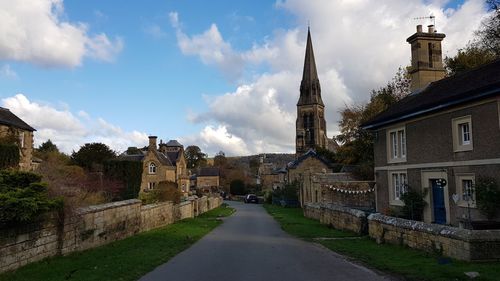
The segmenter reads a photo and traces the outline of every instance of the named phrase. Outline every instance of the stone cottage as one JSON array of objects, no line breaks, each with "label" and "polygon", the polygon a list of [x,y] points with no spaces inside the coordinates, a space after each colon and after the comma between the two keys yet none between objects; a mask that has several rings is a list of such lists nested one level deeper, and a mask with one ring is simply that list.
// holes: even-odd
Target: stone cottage
[{"label": "stone cottage", "polygon": [[458,225],[467,218],[470,209],[472,220],[481,220],[486,219],[476,210],[475,185],[477,179],[484,176],[493,177],[500,183],[500,60],[479,67],[475,69],[446,78],[442,60],[441,42],[446,35],[435,31],[433,26],[429,26],[427,31],[422,31],[422,26],[417,26],[417,32],[406,40],[411,46],[412,61],[411,78],[411,94],[361,126],[374,133],[374,157],[376,184],[376,208],[380,213],[403,206],[402,196],[409,188],[419,190],[425,194],[426,206],[424,212],[424,221],[432,223]]},{"label": "stone cottage", "polygon": [[179,189],[184,195],[188,195],[190,190],[189,186],[189,177],[184,154],[184,149],[182,144],[175,140],[171,140],[166,143],[161,142],[158,147],[156,136],[149,136],[149,145],[146,150],[130,149],[127,151],[136,151],[131,153],[126,152],[119,157],[124,160],[141,161],[143,164],[143,169],[141,185],[141,190],[146,191],[154,189],[161,181],[168,181],[177,183]]},{"label": "stone cottage", "polygon": [[0,107],[0,138],[5,138],[12,137],[16,138],[19,149],[20,156],[19,167],[20,169],[25,171],[32,170],[34,166],[32,153],[33,153],[33,132],[37,131],[29,125],[9,110],[9,109]]}]

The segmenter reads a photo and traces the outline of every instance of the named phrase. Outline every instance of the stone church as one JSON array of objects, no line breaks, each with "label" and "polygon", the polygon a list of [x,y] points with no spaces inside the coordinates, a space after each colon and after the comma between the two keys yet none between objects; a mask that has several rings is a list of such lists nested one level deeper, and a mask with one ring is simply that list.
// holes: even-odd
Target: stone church
[{"label": "stone church", "polygon": [[325,118],[325,107],[321,95],[321,88],[317,72],[311,37],[309,28],[308,31],[302,81],[300,87],[300,96],[297,105],[296,136],[296,157],[300,157],[306,153],[311,149],[315,149],[318,147],[327,149],[335,152],[338,146],[335,140],[327,138],[327,130]]}]

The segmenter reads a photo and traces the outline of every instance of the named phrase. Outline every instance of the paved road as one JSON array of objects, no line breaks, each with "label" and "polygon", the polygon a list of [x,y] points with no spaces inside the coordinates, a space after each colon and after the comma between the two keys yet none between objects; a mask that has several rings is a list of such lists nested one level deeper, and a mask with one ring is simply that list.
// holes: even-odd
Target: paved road
[{"label": "paved road", "polygon": [[236,213],[225,219],[225,222],[188,249],[146,275],[139,280],[146,281],[158,280],[201,281],[250,280],[254,281],[263,280],[305,281],[320,280],[389,280],[365,268],[351,263],[345,260],[340,256],[318,245],[300,240],[292,237],[283,231],[275,220],[264,210],[262,206],[231,202],[231,206],[237,209]]}]

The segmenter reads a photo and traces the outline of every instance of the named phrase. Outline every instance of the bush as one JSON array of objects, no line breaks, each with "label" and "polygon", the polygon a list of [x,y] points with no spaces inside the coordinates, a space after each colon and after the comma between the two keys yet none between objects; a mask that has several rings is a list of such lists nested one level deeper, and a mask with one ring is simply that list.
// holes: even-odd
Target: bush
[{"label": "bush", "polygon": [[48,196],[47,185],[40,182],[41,177],[32,173],[13,171],[0,171],[0,225],[6,225],[29,222],[32,221],[40,215],[49,211],[62,208],[62,199],[50,199]]},{"label": "bush", "polygon": [[407,219],[421,221],[423,220],[423,214],[424,208],[427,203],[425,202],[424,197],[427,191],[426,189],[423,193],[418,191],[409,189],[406,193],[403,194],[402,199],[404,205],[401,210],[402,216]]},{"label": "bush", "polygon": [[14,168],[18,166],[19,165],[20,157],[19,149],[17,145],[15,144],[0,144],[0,169]]},{"label": "bush", "polygon": [[245,183],[241,180],[237,179],[230,182],[230,193],[234,195],[244,195],[246,194]]},{"label": "bush", "polygon": [[179,204],[182,194],[175,183],[167,181],[164,181],[159,183],[155,189],[148,191],[144,191],[139,193],[139,198],[143,204],[152,204],[161,202],[170,201],[175,204]]},{"label": "bush", "polygon": [[126,185],[120,195],[121,199],[125,200],[138,198],[139,193],[142,179],[142,174],[143,170],[142,163],[137,161],[131,161],[112,160],[105,162],[104,171],[106,177],[123,181],[123,183]]},{"label": "bush", "polygon": [[495,179],[487,177],[482,177],[477,180],[475,185],[476,197],[476,201],[477,207],[483,215],[490,219],[494,218],[496,214],[500,207],[500,191],[498,187],[498,184]]}]

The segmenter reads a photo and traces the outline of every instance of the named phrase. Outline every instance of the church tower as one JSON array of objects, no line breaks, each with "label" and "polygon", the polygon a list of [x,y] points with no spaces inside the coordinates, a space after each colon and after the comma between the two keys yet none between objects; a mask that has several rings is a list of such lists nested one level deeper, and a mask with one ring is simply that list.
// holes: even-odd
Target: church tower
[{"label": "church tower", "polygon": [[299,156],[316,147],[328,148],[328,141],[326,131],[326,123],[324,115],[324,104],[321,97],[321,89],[318,77],[311,38],[310,31],[308,28],[308,33],[305,56],[302,81],[300,87],[300,96],[297,105],[296,136],[296,154]]}]

